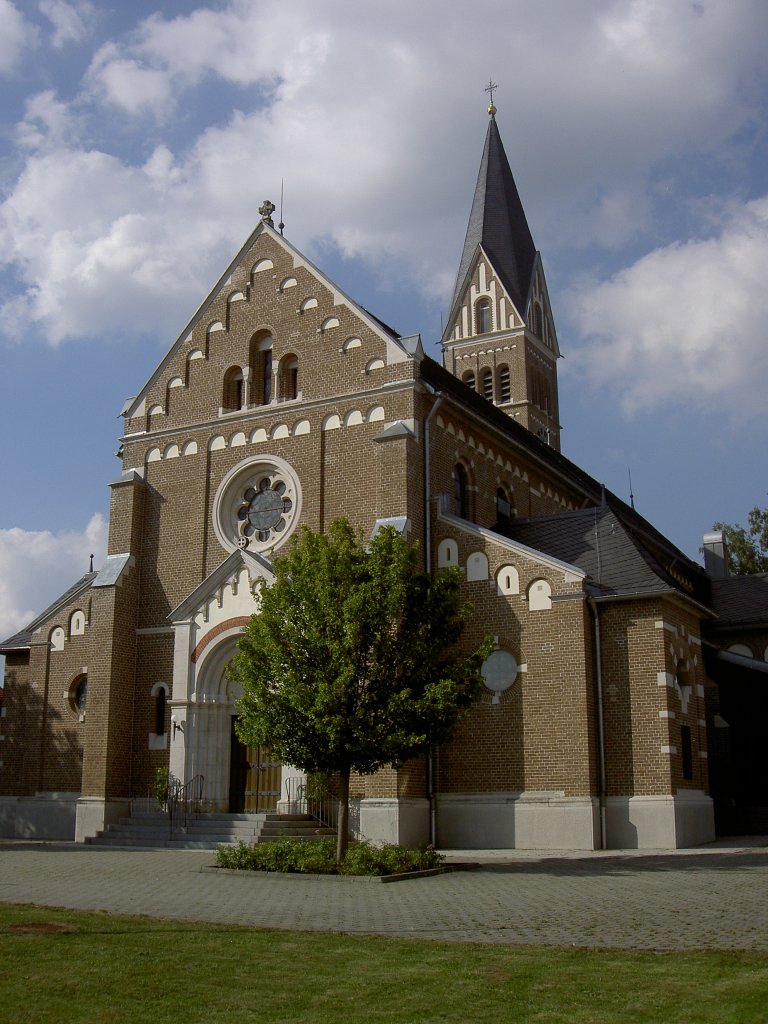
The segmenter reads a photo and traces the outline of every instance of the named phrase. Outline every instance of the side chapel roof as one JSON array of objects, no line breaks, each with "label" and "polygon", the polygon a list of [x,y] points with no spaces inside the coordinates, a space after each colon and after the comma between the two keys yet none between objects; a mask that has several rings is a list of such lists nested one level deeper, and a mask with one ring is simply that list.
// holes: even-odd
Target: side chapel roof
[{"label": "side chapel roof", "polygon": [[510,538],[535,549],[543,551],[579,567],[587,573],[591,591],[595,597],[621,597],[680,592],[702,603],[707,601],[707,581],[702,570],[678,551],[679,559],[671,565],[665,557],[667,551],[655,551],[647,538],[634,531],[616,510],[607,505],[513,521],[497,530]]},{"label": "side chapel roof", "polygon": [[35,632],[38,628],[48,620],[53,618],[59,610],[67,605],[77,597],[80,592],[89,588],[98,574],[97,570],[87,573],[76,582],[24,628],[6,640],[0,643],[0,654],[7,654],[23,650],[29,649]]}]

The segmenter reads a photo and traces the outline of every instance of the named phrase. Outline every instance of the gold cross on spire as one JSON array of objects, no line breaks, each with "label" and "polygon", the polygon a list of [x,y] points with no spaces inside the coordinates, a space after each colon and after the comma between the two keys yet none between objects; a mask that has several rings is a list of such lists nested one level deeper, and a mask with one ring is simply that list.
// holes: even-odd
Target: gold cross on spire
[{"label": "gold cross on spire", "polygon": [[496,108],[493,102],[493,91],[498,88],[497,83],[494,83],[492,79],[489,79],[489,85],[483,90],[489,94],[490,100],[488,107],[488,111],[489,115],[494,116],[496,112]]}]

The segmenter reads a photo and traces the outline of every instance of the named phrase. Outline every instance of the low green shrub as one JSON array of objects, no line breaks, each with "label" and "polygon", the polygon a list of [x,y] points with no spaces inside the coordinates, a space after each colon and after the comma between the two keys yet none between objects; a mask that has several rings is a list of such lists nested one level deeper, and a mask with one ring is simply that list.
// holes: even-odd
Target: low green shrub
[{"label": "low green shrub", "polygon": [[234,846],[222,846],[217,849],[216,862],[219,867],[235,869],[292,873],[360,875],[375,876],[430,869],[440,866],[444,856],[429,848],[412,849],[393,845],[376,847],[367,842],[351,843],[342,866],[335,862],[336,839],[328,838],[314,842],[287,838],[253,845],[241,842]]}]

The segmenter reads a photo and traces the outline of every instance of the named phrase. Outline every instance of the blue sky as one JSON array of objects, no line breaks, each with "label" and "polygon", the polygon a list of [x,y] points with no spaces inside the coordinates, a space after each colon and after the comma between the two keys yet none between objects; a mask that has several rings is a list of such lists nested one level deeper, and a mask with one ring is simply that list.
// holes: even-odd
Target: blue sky
[{"label": "blue sky", "polygon": [[484,84],[495,79],[499,126],[547,275],[564,359],[559,363],[563,452],[626,499],[630,470],[637,508],[692,558],[714,520],[744,521],[749,507],[766,504],[768,264],[768,4],[763,0],[481,0],[357,1],[79,2],[75,0],[0,0],[0,432],[0,639],[21,627],[104,553],[109,481],[116,477],[122,401],[137,392],[257,221],[260,202],[284,196],[285,234],[346,291],[404,335],[418,331],[434,353],[459,258],[486,127]]}]

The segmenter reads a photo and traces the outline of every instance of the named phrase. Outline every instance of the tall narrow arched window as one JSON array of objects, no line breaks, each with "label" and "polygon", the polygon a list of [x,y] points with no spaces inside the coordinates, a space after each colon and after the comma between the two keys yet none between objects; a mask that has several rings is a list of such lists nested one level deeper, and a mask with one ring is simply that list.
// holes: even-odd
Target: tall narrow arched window
[{"label": "tall narrow arched window", "polygon": [[160,685],[157,689],[155,696],[154,716],[155,720],[154,731],[156,735],[163,735],[166,730],[165,725],[167,702],[167,692],[164,686]]},{"label": "tall narrow arched window", "polygon": [[531,330],[538,338],[543,338],[543,326],[542,309],[540,304],[538,301],[534,301],[532,309],[531,322]]},{"label": "tall narrow arched window", "polygon": [[226,411],[234,411],[242,408],[244,399],[244,381],[242,369],[238,366],[233,366],[225,373],[223,386],[222,403],[222,408]]},{"label": "tall narrow arched window", "polygon": [[462,375],[462,380],[466,385],[474,390],[476,386],[476,380],[474,371],[468,370]]},{"label": "tall narrow arched window", "polygon": [[496,510],[497,520],[501,523],[509,522],[512,517],[512,506],[507,492],[503,487],[499,487],[496,493]]},{"label": "tall narrow arched window", "polygon": [[260,366],[262,381],[262,398],[263,404],[270,404],[272,397],[272,350],[269,348],[260,353],[261,357],[261,366]]},{"label": "tall narrow arched window", "polygon": [[280,379],[281,399],[285,401],[295,400],[298,396],[298,358],[292,354],[282,359],[280,365]]},{"label": "tall narrow arched window", "polygon": [[273,396],[273,373],[272,356],[273,340],[270,334],[264,330],[254,335],[250,342],[249,363],[251,372],[250,381],[250,396],[249,401],[255,404],[269,404]]},{"label": "tall narrow arched window", "polygon": [[482,374],[482,393],[484,397],[490,401],[493,401],[493,372],[489,369],[485,369]]},{"label": "tall narrow arched window", "polygon": [[511,382],[509,366],[505,364],[497,368],[497,379],[498,383],[497,390],[499,401],[502,404],[511,402]]},{"label": "tall narrow arched window", "polygon": [[461,518],[470,519],[469,496],[469,484],[466,470],[462,464],[458,463],[454,466],[453,476],[454,480],[454,513]]},{"label": "tall narrow arched window", "polygon": [[476,303],[475,310],[476,334],[483,334],[491,332],[492,328],[491,305],[490,299],[486,298],[482,298]]}]

